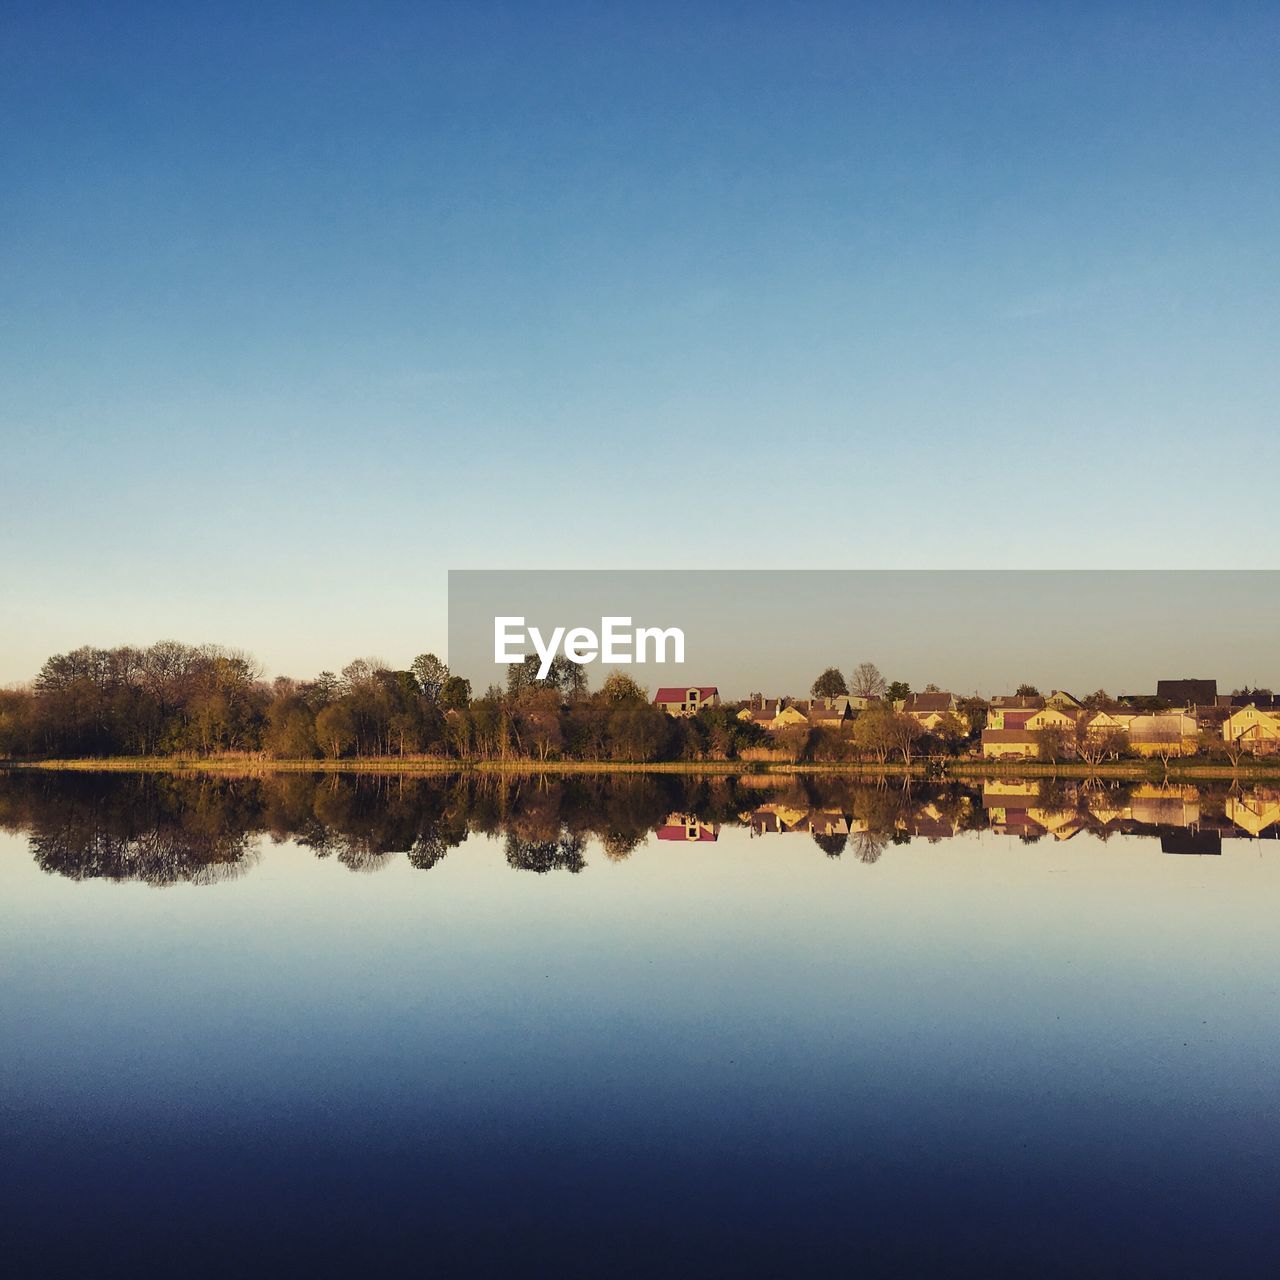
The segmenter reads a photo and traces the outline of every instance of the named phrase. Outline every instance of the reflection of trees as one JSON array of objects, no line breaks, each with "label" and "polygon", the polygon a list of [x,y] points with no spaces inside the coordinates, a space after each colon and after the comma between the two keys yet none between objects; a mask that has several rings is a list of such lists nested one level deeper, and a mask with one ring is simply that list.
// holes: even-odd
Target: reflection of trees
[{"label": "reflection of trees", "polygon": [[643,832],[633,831],[607,831],[601,834],[600,841],[604,853],[611,861],[618,862],[625,860],[638,847],[643,843],[645,836]]},{"label": "reflection of trees", "polygon": [[[855,780],[828,774],[799,776],[577,775],[564,776],[280,774],[255,779],[191,775],[20,773],[0,775],[0,826],[29,835],[32,853],[45,871],[75,879],[139,880],[151,884],[214,883],[252,868],[260,839],[290,840],[359,873],[377,870],[404,855],[415,869],[430,870],[473,833],[503,839],[509,864],[517,869],[581,871],[589,847],[618,862],[634,854],[671,813],[687,814],[708,825],[730,826],[767,813],[786,816],[760,829],[809,834],[828,857],[849,856],[874,864],[890,843],[988,825],[982,792],[954,783]],[[1051,780],[1033,789],[1012,782],[1000,810],[1075,817],[1074,829],[1106,834],[1135,827],[1129,789],[1095,782],[1082,787]],[[1201,788],[1200,819],[1225,826],[1225,787],[1217,798]],[[1008,834],[1037,834],[1011,822]]]},{"label": "reflection of trees", "polygon": [[846,847],[848,838],[845,833],[831,833],[813,832],[813,841],[831,858],[837,858],[843,853]]},{"label": "reflection of trees", "polygon": [[867,830],[858,832],[853,837],[853,851],[858,860],[865,864],[872,864],[878,861],[890,842],[890,836],[886,833]]},{"label": "reflection of trees", "polygon": [[506,838],[506,855],[509,865],[516,869],[532,871],[541,874],[556,870],[566,870],[573,873],[581,872],[585,868],[584,843],[582,837],[566,835],[552,840],[525,840],[512,833]]},{"label": "reflection of trees", "polygon": [[247,835],[212,839],[191,834],[180,829],[159,829],[134,836],[122,836],[106,831],[88,831],[72,827],[54,831],[31,832],[30,845],[38,865],[47,872],[78,880],[101,878],[119,881],[140,881],[157,886],[186,882],[211,884],[239,877],[258,861]]}]

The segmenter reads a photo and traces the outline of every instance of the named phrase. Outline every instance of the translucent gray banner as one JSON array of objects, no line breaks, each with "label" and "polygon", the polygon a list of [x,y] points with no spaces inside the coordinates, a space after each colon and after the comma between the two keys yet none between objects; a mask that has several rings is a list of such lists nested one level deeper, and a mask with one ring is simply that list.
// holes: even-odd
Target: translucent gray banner
[{"label": "translucent gray banner", "polygon": [[508,662],[522,654],[564,654],[581,665],[594,689],[611,668],[624,670],[652,692],[662,686],[716,687],[723,698],[804,695],[821,670],[874,662],[885,676],[919,690],[930,684],[961,694],[1006,694],[1022,683],[1087,692],[1154,693],[1159,679],[1214,679],[1219,690],[1280,685],[1280,571],[620,571],[452,571],[449,576],[449,666],[478,692],[506,679]]}]

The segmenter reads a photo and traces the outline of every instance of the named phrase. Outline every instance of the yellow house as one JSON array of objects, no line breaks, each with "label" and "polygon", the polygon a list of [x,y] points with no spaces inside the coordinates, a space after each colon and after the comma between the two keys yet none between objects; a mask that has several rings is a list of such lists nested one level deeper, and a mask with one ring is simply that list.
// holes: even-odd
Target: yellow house
[{"label": "yellow house", "polygon": [[738,714],[739,719],[751,721],[763,728],[772,731],[786,728],[793,725],[806,725],[810,723],[805,713],[793,705],[786,704],[780,699],[767,699],[755,707],[749,706],[742,709]]},{"label": "yellow house", "polygon": [[1078,715],[1072,710],[1065,710],[1059,706],[1047,704],[1026,721],[1025,729],[1034,732],[1048,728],[1060,728],[1068,732],[1074,731]]},{"label": "yellow house", "polygon": [[992,699],[988,709],[986,728],[997,730],[1025,728],[1026,720],[1045,706],[1045,700],[1039,696],[1015,695],[998,695]]},{"label": "yellow house", "polygon": [[1234,712],[1223,724],[1223,737],[1226,742],[1237,744],[1247,750],[1258,754],[1280,752],[1280,711],[1264,711],[1253,705],[1249,705]]},{"label": "yellow house", "polygon": [[1194,754],[1198,745],[1198,726],[1194,714],[1175,710],[1138,714],[1130,718],[1127,728],[1131,750],[1140,755],[1151,756],[1164,754],[1187,755]]},{"label": "yellow house", "polygon": [[1045,700],[1046,705],[1058,708],[1067,711],[1078,711],[1082,709],[1084,704],[1068,692],[1054,689]]},{"label": "yellow house", "polygon": [[1025,729],[986,728],[982,734],[982,754],[985,759],[1034,759],[1039,753],[1039,740],[1035,734]]}]

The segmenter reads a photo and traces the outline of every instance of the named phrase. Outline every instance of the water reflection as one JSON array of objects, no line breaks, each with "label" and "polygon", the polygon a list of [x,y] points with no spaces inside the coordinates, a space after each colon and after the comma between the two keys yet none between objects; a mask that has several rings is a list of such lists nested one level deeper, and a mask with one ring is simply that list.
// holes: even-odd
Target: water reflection
[{"label": "water reflection", "polygon": [[580,775],[565,777],[303,775],[247,777],[14,772],[0,777],[0,827],[28,836],[34,858],[45,871],[77,880],[100,878],[162,885],[184,882],[206,884],[243,874],[253,866],[260,837],[296,843],[357,872],[374,873],[402,855],[417,869],[430,870],[471,834],[501,837],[510,867],[538,873],[583,871],[592,846],[615,862],[629,857],[652,837],[664,842],[714,843],[724,827],[741,827],[757,838],[806,837],[826,856],[875,863],[894,845],[985,831],[1027,843],[1069,841],[1085,833],[1104,842],[1117,834],[1150,838],[1169,854],[1219,854],[1224,839],[1280,839],[1280,788],[1240,788],[995,779],[974,786],[808,776]]}]

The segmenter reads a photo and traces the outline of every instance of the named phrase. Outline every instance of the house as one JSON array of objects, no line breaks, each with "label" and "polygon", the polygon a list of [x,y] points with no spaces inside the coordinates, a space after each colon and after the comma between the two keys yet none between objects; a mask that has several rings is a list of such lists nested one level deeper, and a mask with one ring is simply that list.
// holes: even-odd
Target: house
[{"label": "house", "polygon": [[1045,700],[1046,706],[1054,707],[1069,712],[1082,710],[1084,705],[1082,701],[1066,691],[1054,689]]},{"label": "house", "polygon": [[1220,708],[1225,708],[1229,711],[1233,709],[1253,705],[1264,711],[1280,711],[1280,695],[1275,695],[1266,690],[1226,695],[1218,695],[1215,705]]},{"label": "house", "polygon": [[1057,728],[1069,733],[1074,731],[1080,715],[1080,708],[1067,708],[1047,703],[1046,705],[1027,719],[1022,727],[1033,732],[1051,728]]},{"label": "house", "polygon": [[839,697],[806,700],[768,699],[742,708],[738,713],[738,719],[750,721],[770,731],[796,726],[840,728],[852,720],[852,699]]},{"label": "house", "polygon": [[1045,699],[1038,695],[997,695],[991,699],[988,711],[986,727],[990,729],[1018,729],[1025,728],[1027,719],[1045,706]]},{"label": "house", "polygon": [[927,731],[933,731],[947,715],[957,716],[957,701],[953,693],[940,691],[912,694],[904,702],[901,709],[903,713],[912,717]]},{"label": "house", "polygon": [[672,716],[693,716],[704,706],[719,706],[719,697],[718,688],[714,686],[688,686],[686,687],[663,687],[658,690],[654,700],[655,705]]},{"label": "house", "polygon": [[830,710],[842,712],[846,719],[851,718],[864,710],[870,705],[881,700],[877,697],[866,697],[858,695],[840,695],[825,697],[817,700]]},{"label": "house", "polygon": [[1188,711],[1166,710],[1132,715],[1127,726],[1130,747],[1137,754],[1147,756],[1166,754],[1185,755],[1194,754],[1197,746],[1198,727],[1195,715]]},{"label": "house", "polygon": [[1226,742],[1237,745],[1248,751],[1260,754],[1280,753],[1280,710],[1264,710],[1252,704],[1235,710],[1224,722],[1222,728],[1223,737]]},{"label": "house", "polygon": [[[793,706],[805,714],[810,724],[816,727],[839,728],[852,720],[852,713],[848,705],[848,699],[815,699],[797,701]],[[839,705],[832,706],[832,701]]]},{"label": "house", "polygon": [[805,711],[800,709],[797,705],[784,699],[766,699],[756,704],[747,706],[738,712],[738,719],[750,721],[767,730],[774,731],[797,725],[809,725],[809,719]]},{"label": "house", "polygon": [[1039,749],[1039,739],[1036,733],[1023,728],[987,728],[982,731],[982,756],[987,759],[1033,759],[1037,757]]},{"label": "house", "polygon": [[1157,685],[1156,698],[1174,707],[1187,707],[1213,704],[1217,697],[1217,679],[1180,679],[1178,680],[1158,680]]}]

